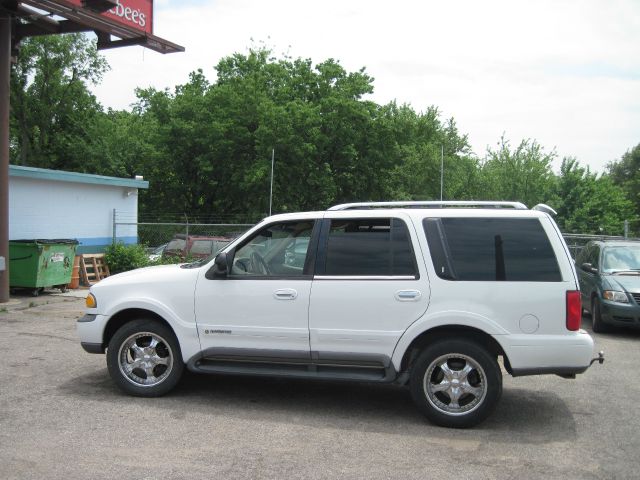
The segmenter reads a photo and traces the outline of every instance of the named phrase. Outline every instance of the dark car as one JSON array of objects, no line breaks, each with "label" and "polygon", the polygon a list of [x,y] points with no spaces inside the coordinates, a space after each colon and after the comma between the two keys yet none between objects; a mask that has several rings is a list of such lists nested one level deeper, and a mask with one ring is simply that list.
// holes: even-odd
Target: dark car
[{"label": "dark car", "polygon": [[586,245],[576,258],[576,264],[580,282],[583,307],[592,314],[593,331],[598,333],[607,331],[610,325],[640,327],[640,242],[634,241],[592,241]]},{"label": "dark car", "polygon": [[163,258],[174,258],[178,260],[195,259],[207,258],[220,250],[230,242],[232,238],[221,236],[201,236],[177,234],[166,246],[162,254]]}]

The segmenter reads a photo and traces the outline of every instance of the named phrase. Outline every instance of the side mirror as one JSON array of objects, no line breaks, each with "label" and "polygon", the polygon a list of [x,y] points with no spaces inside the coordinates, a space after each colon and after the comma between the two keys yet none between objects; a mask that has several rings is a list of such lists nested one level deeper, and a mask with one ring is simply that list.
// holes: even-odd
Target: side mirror
[{"label": "side mirror", "polygon": [[581,265],[581,269],[590,273],[596,273],[599,271],[590,263],[584,263]]},{"label": "side mirror", "polygon": [[230,263],[234,255],[231,253],[220,252],[216,257],[214,261],[214,265],[206,272],[205,277],[210,280],[224,278],[229,274],[230,270]]}]

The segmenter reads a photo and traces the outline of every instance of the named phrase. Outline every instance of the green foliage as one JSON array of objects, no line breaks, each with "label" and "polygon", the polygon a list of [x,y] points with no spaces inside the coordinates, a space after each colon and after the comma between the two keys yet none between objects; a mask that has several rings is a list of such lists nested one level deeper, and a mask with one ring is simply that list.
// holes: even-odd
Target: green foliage
[{"label": "green foliage", "polygon": [[632,149],[626,152],[619,161],[613,162],[608,165],[608,170],[612,181],[623,189],[634,206],[635,216],[640,218],[640,143]]},{"label": "green foliage", "polygon": [[177,86],[173,91],[138,90],[139,101],[134,111],[147,134],[138,135],[154,160],[137,169],[154,187],[140,199],[146,212],[157,210],[198,214],[264,212],[268,211],[271,153],[275,149],[274,211],[322,209],[333,203],[357,200],[375,200],[405,198],[435,198],[439,193],[440,144],[445,146],[446,164],[451,165],[450,192],[461,191],[472,174],[467,156],[469,148],[466,136],[459,136],[453,119],[443,124],[436,108],[431,106],[423,115],[408,107],[392,104],[381,106],[363,98],[373,91],[373,80],[365,71],[347,72],[337,61],[330,59],[314,66],[309,59],[273,58],[268,50],[261,49],[224,58],[217,65],[217,83],[209,83],[201,71],[192,72],[187,84]]},{"label": "green foliage", "polygon": [[503,136],[499,142],[497,150],[488,149],[486,158],[481,167],[482,199],[520,201],[530,207],[540,203],[544,203],[550,196],[554,182],[554,176],[552,170],[552,162],[556,156],[555,152],[546,153],[543,147],[534,140],[522,140],[518,147],[511,149],[508,141]]},{"label": "green foliage", "polygon": [[[138,89],[138,100],[131,111],[104,111],[86,86],[99,81],[109,65],[85,36],[76,34],[25,39],[11,77],[11,147],[12,163],[123,177],[142,175],[150,182],[150,190],[140,192],[140,209],[144,214],[167,213],[201,216],[241,215],[255,219],[268,212],[271,163],[271,151],[275,149],[274,212],[321,209],[335,203],[373,200],[440,199],[441,160],[444,165],[444,200],[480,199],[521,201],[529,206],[545,202],[559,210],[558,221],[564,231],[621,234],[625,218],[640,218],[640,144],[609,166],[609,175],[597,176],[573,159],[564,159],[559,176],[551,170],[557,154],[526,138],[513,148],[505,137],[481,159],[471,152],[467,136],[459,132],[454,119],[444,119],[434,105],[421,112],[408,105],[378,105],[366,97],[373,92],[373,80],[363,68],[350,73],[333,58],[315,64],[307,58],[274,57],[268,49],[258,48],[226,57],[218,61],[216,81],[209,81],[201,69],[191,73],[186,83],[169,90]],[[148,265],[145,249],[117,245],[110,247],[108,262],[114,272]]]},{"label": "green foliage", "polygon": [[606,175],[599,176],[590,172],[588,167],[583,167],[573,158],[565,158],[562,163],[561,170],[555,189],[555,193],[558,199],[558,223],[562,230],[568,233],[599,234],[608,235],[622,235],[624,231],[624,220],[633,217],[633,204],[626,196],[623,189],[615,185],[610,177]]},{"label": "green foliage", "polygon": [[109,268],[111,274],[119,273],[147,266],[150,264],[145,248],[141,245],[126,245],[122,243],[116,243],[106,247],[105,252],[105,260]]},{"label": "green foliage", "polygon": [[22,41],[17,63],[12,67],[11,82],[11,155],[13,163],[49,168],[83,171],[85,159],[91,159],[95,152],[94,144],[101,133],[98,124],[101,114],[101,107],[87,88],[88,83],[97,83],[108,68],[106,61],[96,50],[95,41],[90,41],[83,34],[70,34],[27,38]]}]

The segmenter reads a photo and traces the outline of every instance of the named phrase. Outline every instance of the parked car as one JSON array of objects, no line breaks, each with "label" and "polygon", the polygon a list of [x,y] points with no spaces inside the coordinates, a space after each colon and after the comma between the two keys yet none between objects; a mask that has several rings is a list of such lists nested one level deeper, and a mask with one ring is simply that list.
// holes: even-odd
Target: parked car
[{"label": "parked car", "polygon": [[612,325],[640,327],[640,241],[590,241],[576,257],[576,264],[578,272],[583,306],[592,314],[592,328],[595,333],[606,332]]},{"label": "parked car", "polygon": [[228,244],[232,239],[228,237],[220,236],[201,236],[177,234],[167,245],[162,254],[164,258],[170,257],[182,261],[189,259],[205,259],[216,253]]},{"label": "parked car", "polygon": [[567,247],[546,206],[537,206],[530,210],[520,203],[494,202],[391,202],[338,205],[326,211],[270,216],[230,244],[209,261],[154,267],[112,276],[91,287],[85,316],[77,322],[82,347],[90,353],[106,353],[108,370],[115,383],[128,394],[151,397],[165,394],[177,385],[185,367],[193,372],[391,383],[408,386],[416,405],[433,423],[451,427],[469,427],[485,419],[497,405],[502,391],[502,372],[498,358],[512,376],[555,374],[571,379],[605,357],[593,358],[594,341],[580,326],[582,312],[576,272]]}]

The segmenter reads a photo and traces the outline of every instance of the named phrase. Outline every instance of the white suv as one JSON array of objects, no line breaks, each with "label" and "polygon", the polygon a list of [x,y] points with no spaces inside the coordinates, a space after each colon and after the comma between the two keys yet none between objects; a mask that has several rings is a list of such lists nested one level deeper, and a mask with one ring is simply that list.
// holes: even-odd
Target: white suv
[{"label": "white suv", "polygon": [[591,365],[594,345],[591,337],[580,328],[581,314],[580,294],[574,265],[558,228],[545,207],[532,210],[512,202],[388,202],[339,205],[326,211],[276,215],[262,221],[213,258],[190,264],[144,268],[110,277],[91,287],[85,316],[78,321],[78,332],[85,351],[106,354],[109,372],[116,384],[129,395],[160,396],[176,386],[186,366],[190,371],[219,374],[243,374],[389,383],[408,385],[416,403],[431,421],[442,426],[465,427],[477,424],[491,413],[503,391],[499,356],[507,372],[514,376],[554,373],[571,379]]}]

